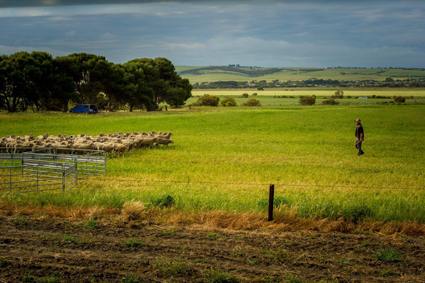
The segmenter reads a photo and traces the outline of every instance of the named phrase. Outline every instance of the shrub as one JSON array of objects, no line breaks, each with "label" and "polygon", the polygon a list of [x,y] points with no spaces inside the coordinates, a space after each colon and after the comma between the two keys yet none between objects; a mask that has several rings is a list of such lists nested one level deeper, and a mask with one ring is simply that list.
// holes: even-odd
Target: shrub
[{"label": "shrub", "polygon": [[344,92],[340,90],[339,90],[337,91],[336,91],[332,97],[333,98],[338,98],[342,99],[344,94]]},{"label": "shrub", "polygon": [[154,199],[151,200],[152,205],[155,206],[162,208],[166,207],[170,207],[174,205],[175,203],[175,201],[173,197],[169,195],[164,195],[158,198]]},{"label": "shrub", "polygon": [[339,101],[338,101],[333,98],[325,100],[322,102],[322,105],[338,105],[339,103]]},{"label": "shrub", "polygon": [[204,94],[204,96],[200,97],[197,102],[193,103],[194,106],[218,106],[219,104],[220,98],[216,96],[207,94]]},{"label": "shrub", "polygon": [[241,105],[243,106],[261,106],[261,105],[260,101],[254,98],[253,98],[251,99],[250,99],[246,102]]},{"label": "shrub", "polygon": [[220,103],[221,105],[225,107],[228,106],[237,106],[237,104],[234,98],[225,98],[221,100]]},{"label": "shrub", "polygon": [[405,98],[403,97],[394,97],[394,102],[400,103],[404,103],[405,102]]},{"label": "shrub", "polygon": [[249,94],[247,93],[243,93],[242,96],[242,98],[248,98]]},{"label": "shrub", "polygon": [[253,93],[252,96],[257,96],[257,93]]},{"label": "shrub", "polygon": [[299,103],[302,105],[314,105],[316,101],[316,97],[314,96],[304,96],[300,98]]}]

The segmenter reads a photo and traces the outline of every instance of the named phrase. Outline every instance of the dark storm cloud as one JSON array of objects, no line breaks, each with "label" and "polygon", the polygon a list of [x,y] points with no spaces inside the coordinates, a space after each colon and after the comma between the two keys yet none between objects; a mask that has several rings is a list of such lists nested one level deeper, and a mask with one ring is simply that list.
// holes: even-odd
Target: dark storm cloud
[{"label": "dark storm cloud", "polygon": [[[423,67],[425,63],[425,28],[425,3],[416,1],[292,1],[124,1],[86,1],[4,1],[0,1],[0,41],[0,53],[8,54],[22,50],[44,50],[55,56],[78,52],[84,52],[107,56],[109,60],[119,63],[142,57],[166,57],[178,65],[213,65],[235,63],[246,65],[269,66],[332,66],[336,65],[365,66],[390,66]],[[19,2],[21,7],[12,6]],[[81,2],[86,5],[74,5]]]}]

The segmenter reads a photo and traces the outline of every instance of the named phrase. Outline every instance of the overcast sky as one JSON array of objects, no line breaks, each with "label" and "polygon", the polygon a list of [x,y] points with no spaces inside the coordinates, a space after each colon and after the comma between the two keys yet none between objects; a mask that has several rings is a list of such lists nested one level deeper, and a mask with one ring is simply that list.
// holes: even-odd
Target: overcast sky
[{"label": "overcast sky", "polygon": [[0,54],[10,54],[20,51],[47,51],[55,57],[69,54],[82,52],[105,56],[110,62],[123,63],[136,58],[147,58],[166,57],[176,65],[192,65],[197,66],[239,64],[245,66],[284,67],[315,67],[338,66],[381,67],[425,67],[425,1],[419,0],[349,0],[224,1],[170,1],[34,0],[0,0]]}]

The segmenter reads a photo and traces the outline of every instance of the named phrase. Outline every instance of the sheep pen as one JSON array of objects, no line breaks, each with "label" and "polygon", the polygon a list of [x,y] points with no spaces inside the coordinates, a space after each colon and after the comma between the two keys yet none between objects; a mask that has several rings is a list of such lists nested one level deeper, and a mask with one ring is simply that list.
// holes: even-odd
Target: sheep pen
[{"label": "sheep pen", "polygon": [[0,138],[0,148],[13,149],[22,147],[27,148],[39,149],[40,148],[55,148],[59,153],[61,149],[100,150],[102,150],[108,153],[123,153],[126,151],[139,148],[153,148],[162,145],[167,146],[171,143],[175,143],[169,138],[174,134],[171,132],[165,133],[153,131],[140,133],[135,131],[132,133],[125,133],[119,132],[112,134],[105,134],[101,133],[97,136],[92,136],[88,134],[71,135],[69,136],[60,134],[56,136],[47,134],[36,136],[32,134],[24,136],[18,136],[12,135]]}]

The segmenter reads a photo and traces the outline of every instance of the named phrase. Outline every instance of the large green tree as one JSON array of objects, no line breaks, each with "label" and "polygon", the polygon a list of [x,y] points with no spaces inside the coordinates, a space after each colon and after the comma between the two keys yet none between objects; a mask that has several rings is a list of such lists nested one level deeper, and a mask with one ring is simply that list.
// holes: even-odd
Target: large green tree
[{"label": "large green tree", "polygon": [[126,83],[124,90],[124,95],[129,107],[131,113],[135,107],[147,109],[152,109],[153,102],[154,96],[154,92],[152,88],[148,85],[144,71],[143,66],[144,63],[136,61],[131,61],[123,64],[125,71],[125,75],[124,79]]},{"label": "large green tree", "polygon": [[173,65],[167,58],[160,58],[152,59],[146,58],[132,60],[122,65],[108,62],[105,57],[84,53],[76,53],[53,59],[51,55],[45,52],[19,52],[9,56],[5,55],[0,56],[0,108],[6,109],[10,112],[24,111],[30,107],[35,111],[44,110],[58,110],[67,111],[69,100],[78,103],[96,103],[102,107],[106,107],[111,111],[127,106],[132,112],[134,108],[143,108],[149,111],[158,110],[161,103],[167,103],[173,107],[179,107],[185,104],[186,100],[191,97],[192,86],[187,79],[183,79],[177,74]]},{"label": "large green tree", "polygon": [[[92,78],[92,73],[98,63],[104,66],[106,61],[105,57],[92,54],[82,53],[76,53],[65,56],[56,58],[57,63],[60,69],[70,77],[71,77],[74,82],[75,91],[77,95],[77,103],[96,103],[98,99],[99,92],[102,92],[101,86],[97,80]],[[98,67],[98,72],[100,67]]]},{"label": "large green tree", "polygon": [[46,110],[58,110],[60,107],[57,102],[63,97],[63,93],[70,93],[70,83],[58,73],[54,73],[54,66],[52,56],[45,52],[19,52],[8,56],[2,56],[0,62],[0,99],[3,105],[9,112],[24,111],[30,107],[33,111]]},{"label": "large green tree", "polygon": [[182,79],[177,73],[173,64],[167,58],[160,58],[152,59],[145,58],[141,59],[135,59],[128,62],[129,63],[137,63],[138,65],[143,71],[145,78],[146,87],[153,90],[153,97],[150,105],[146,105],[147,111],[159,109],[159,103],[167,103],[173,107],[179,107],[184,105],[186,100],[191,97],[192,86],[187,79]]}]

